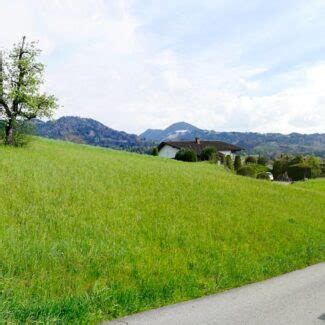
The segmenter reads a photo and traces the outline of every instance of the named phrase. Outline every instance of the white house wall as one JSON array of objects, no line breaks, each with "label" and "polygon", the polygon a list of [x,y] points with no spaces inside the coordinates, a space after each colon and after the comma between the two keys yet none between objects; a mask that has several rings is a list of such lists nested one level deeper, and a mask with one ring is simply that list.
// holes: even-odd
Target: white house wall
[{"label": "white house wall", "polygon": [[[168,145],[164,145],[160,150],[158,154],[159,154],[159,156],[166,158],[175,158],[176,154],[179,150],[179,149],[173,147]],[[225,156],[230,155],[233,160],[235,156],[234,152],[233,154],[230,150],[228,151],[217,151],[220,153],[224,155]]]},{"label": "white house wall", "polygon": [[235,154],[234,154],[230,151],[218,151],[225,156],[230,155],[233,160],[235,156]]},{"label": "white house wall", "polygon": [[160,150],[159,152],[159,156],[166,158],[175,158],[176,153],[180,150],[168,145],[164,145]]}]

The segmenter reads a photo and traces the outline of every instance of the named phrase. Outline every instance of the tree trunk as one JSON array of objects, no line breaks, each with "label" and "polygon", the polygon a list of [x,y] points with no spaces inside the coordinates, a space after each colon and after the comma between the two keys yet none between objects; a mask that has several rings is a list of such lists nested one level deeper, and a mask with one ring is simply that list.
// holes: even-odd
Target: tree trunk
[{"label": "tree trunk", "polygon": [[14,119],[10,119],[7,123],[6,125],[5,132],[5,145],[13,145],[14,143],[14,127],[15,123]]}]

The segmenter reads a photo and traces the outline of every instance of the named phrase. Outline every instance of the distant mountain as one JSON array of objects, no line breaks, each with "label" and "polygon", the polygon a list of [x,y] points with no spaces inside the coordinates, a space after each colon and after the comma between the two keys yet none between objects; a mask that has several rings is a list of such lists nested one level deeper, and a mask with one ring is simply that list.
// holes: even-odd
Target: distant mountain
[{"label": "distant mountain", "polygon": [[171,125],[165,129],[164,130],[156,129],[149,129],[144,132],[140,135],[140,137],[149,141],[158,141],[160,142],[164,140],[170,140],[183,138],[198,131],[202,131],[200,129],[188,123],[184,122],[178,122]]},{"label": "distant mountain", "polygon": [[192,140],[196,137],[206,140],[219,140],[237,145],[246,149],[246,153],[253,154],[263,154],[271,157],[282,153],[293,154],[314,154],[318,156],[325,157],[325,134],[305,134],[293,133],[286,135],[275,133],[269,133],[263,134],[250,132],[246,133],[240,132],[218,132],[211,130],[204,130],[190,124],[183,122],[175,123],[163,130],[155,129],[149,129],[140,135],[130,134],[112,129],[93,119],[67,116],[54,121],[45,122],[38,120],[33,121],[37,135],[50,138],[66,140],[74,142],[139,152],[144,153],[148,153],[152,147],[164,140]]},{"label": "distant mountain", "polygon": [[122,149],[127,149],[130,147],[134,147],[143,145],[143,141],[141,141],[140,137],[134,134],[129,134],[125,132],[112,129],[93,119],[68,116],[57,119],[59,120],[45,122],[38,120],[34,120],[33,123],[36,129],[36,133],[37,135],[50,138],[66,140],[78,143],[83,143],[92,145]]},{"label": "distant mountain", "polygon": [[206,140],[218,140],[231,143],[245,148],[247,153],[253,153],[274,156],[282,153],[295,154],[314,154],[318,156],[325,157],[325,134],[306,134],[292,133],[288,135],[284,135],[279,133],[265,133],[265,134],[250,132],[218,132],[211,130],[200,129],[190,124],[183,122],[172,124],[172,125],[163,130],[154,129],[156,130],[149,129],[139,136],[147,141],[153,141],[157,143],[166,140],[184,141],[188,140],[192,140],[196,137]]}]

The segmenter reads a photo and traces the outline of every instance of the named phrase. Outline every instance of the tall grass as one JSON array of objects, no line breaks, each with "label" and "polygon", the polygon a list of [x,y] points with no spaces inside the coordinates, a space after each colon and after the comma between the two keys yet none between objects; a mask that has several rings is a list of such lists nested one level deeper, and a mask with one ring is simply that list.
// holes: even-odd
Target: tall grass
[{"label": "tall grass", "polygon": [[206,163],[188,163],[55,141],[37,139],[24,148],[0,148],[0,319],[4,322],[96,322],[220,291],[267,278],[324,260],[325,198],[323,192],[305,191],[291,186],[287,187],[233,175],[214,165]]}]

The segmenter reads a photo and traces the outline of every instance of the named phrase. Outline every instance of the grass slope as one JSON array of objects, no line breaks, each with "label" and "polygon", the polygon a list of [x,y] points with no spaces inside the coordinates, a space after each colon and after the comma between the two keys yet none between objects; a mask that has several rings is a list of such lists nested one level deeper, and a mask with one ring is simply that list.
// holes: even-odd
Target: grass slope
[{"label": "grass slope", "polygon": [[294,183],[293,184],[292,186],[294,186],[297,188],[299,188],[312,191],[316,191],[325,195],[325,178],[320,178],[316,179],[313,179],[305,181],[302,181]]},{"label": "grass slope", "polygon": [[10,322],[43,321],[72,322],[96,322],[216,292],[267,278],[324,260],[324,218],[325,198],[324,191],[303,191],[293,186],[283,186],[233,175],[214,165],[203,163],[193,164],[48,140],[37,139],[27,148],[0,148],[0,320]]}]

